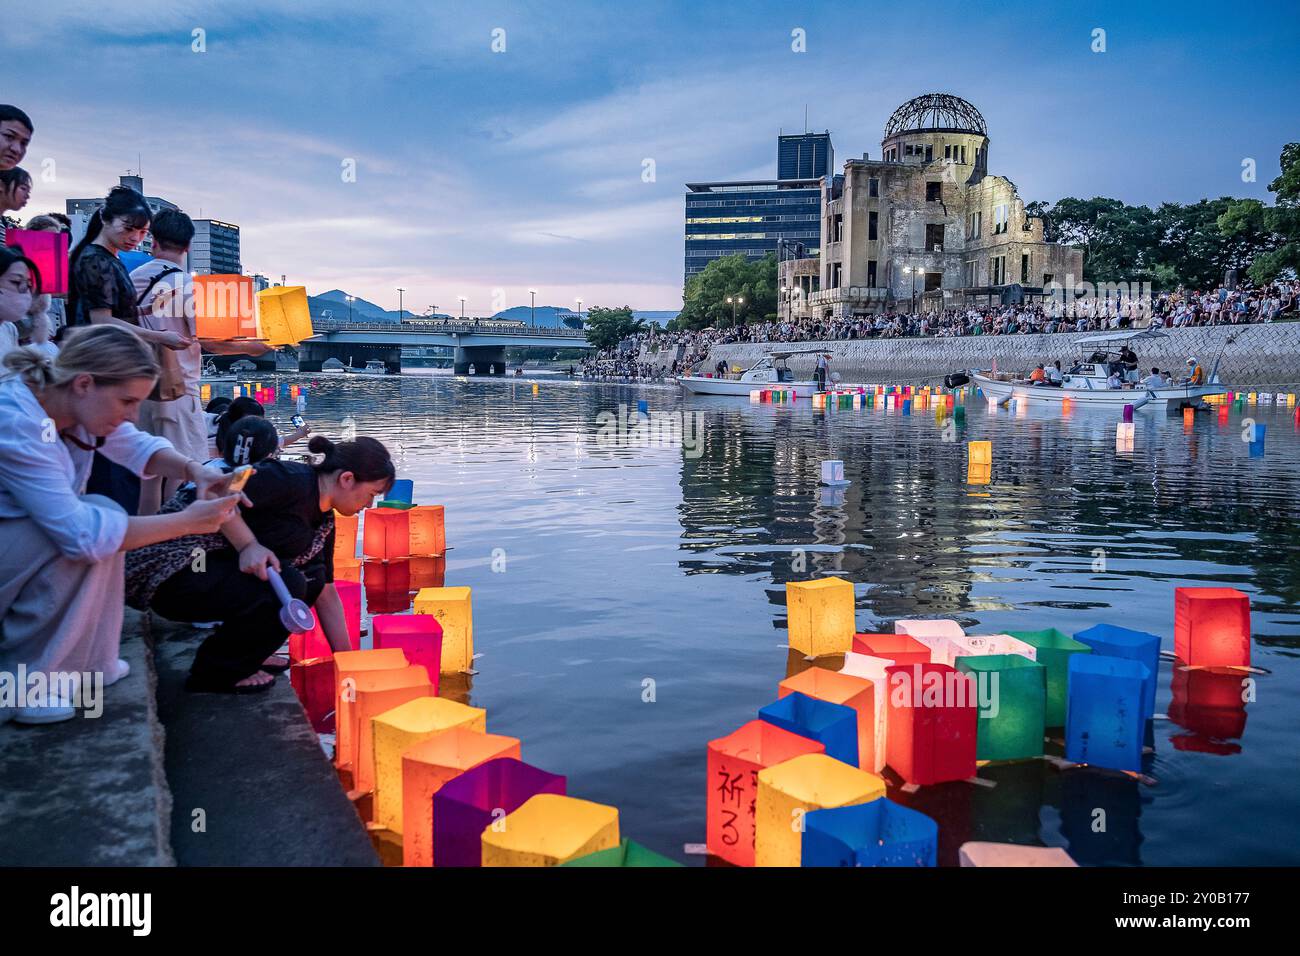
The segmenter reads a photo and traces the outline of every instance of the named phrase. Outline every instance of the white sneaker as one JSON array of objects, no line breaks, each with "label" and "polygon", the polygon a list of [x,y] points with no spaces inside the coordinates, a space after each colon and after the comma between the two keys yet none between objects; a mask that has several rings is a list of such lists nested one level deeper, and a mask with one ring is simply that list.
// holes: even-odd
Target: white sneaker
[{"label": "white sneaker", "polygon": [[129,663],[123,659],[116,660],[116,674],[105,673],[104,682],[105,687],[110,686],[129,675],[130,671]]},{"label": "white sneaker", "polygon": [[54,702],[45,706],[27,706],[16,708],[13,718],[15,723],[28,724],[44,724],[58,722],[73,718],[76,714],[76,708],[68,704],[62,698],[56,698]]}]

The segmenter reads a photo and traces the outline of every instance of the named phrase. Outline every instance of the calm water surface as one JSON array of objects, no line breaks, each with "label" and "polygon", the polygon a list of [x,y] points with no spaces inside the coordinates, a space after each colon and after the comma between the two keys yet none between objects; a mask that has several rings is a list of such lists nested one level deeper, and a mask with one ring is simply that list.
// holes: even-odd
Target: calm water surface
[{"label": "calm water surface", "polygon": [[[1300,762],[1297,757],[1300,543],[1296,539],[1300,442],[1286,409],[1250,409],[1269,428],[1265,457],[1251,459],[1236,412],[1227,427],[1204,415],[1187,434],[1181,420],[1139,411],[1135,452],[1117,457],[1111,412],[989,414],[977,403],[952,443],[929,412],[815,412],[807,401],[790,406],[751,405],[745,400],[680,396],[675,388],[552,381],[478,381],[414,374],[383,379],[304,376],[278,379],[311,385],[306,416],[316,429],[337,438],[347,424],[390,445],[419,502],[446,504],[446,584],[473,587],[475,649],[483,654],[468,699],[488,711],[489,731],[521,737],[524,760],[569,778],[569,793],[619,807],[623,834],[680,860],[686,843],[704,843],[705,743],[734,729],[775,698],[777,682],[807,664],[787,653],[784,586],[789,581],[836,573],[855,583],[858,631],[890,630],[900,617],[951,617],[976,634],[1055,627],[1069,633],[1106,621],[1160,634],[1172,653],[1173,592],[1178,585],[1230,585],[1251,594],[1255,664],[1272,672],[1256,677],[1256,701],[1233,708],[1241,678],[1193,680],[1174,698],[1172,665],[1162,660],[1156,711],[1181,718],[1157,720],[1146,770],[1157,785],[1090,770],[1061,771],[1045,760],[982,768],[994,788],[955,783],[890,796],[933,815],[941,825],[940,863],[954,863],[958,844],[971,839],[1063,846],[1082,864],[1300,864]],[[703,454],[692,458],[681,448],[602,447],[599,414],[642,399],[655,409],[703,412]],[[993,481],[985,487],[965,484],[965,441],[993,440]],[[852,483],[840,497],[818,487],[820,461],[840,457]],[[377,577],[367,581],[373,603],[407,604],[376,589]],[[292,410],[284,400],[267,411],[281,425]],[[1092,832],[1093,810],[1106,809],[1106,832]],[[654,703],[642,701],[646,678],[654,681]]]}]

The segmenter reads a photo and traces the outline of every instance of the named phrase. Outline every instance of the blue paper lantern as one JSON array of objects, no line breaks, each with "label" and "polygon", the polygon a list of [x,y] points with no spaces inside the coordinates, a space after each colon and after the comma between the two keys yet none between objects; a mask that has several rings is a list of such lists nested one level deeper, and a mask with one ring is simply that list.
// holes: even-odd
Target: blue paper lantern
[{"label": "blue paper lantern", "polygon": [[1074,634],[1074,639],[1091,647],[1094,654],[1134,660],[1144,664],[1150,672],[1143,691],[1143,719],[1148,720],[1153,718],[1155,711],[1155,695],[1159,666],[1159,658],[1161,639],[1158,635],[1103,623]]},{"label": "blue paper lantern", "polygon": [[1143,702],[1144,686],[1150,675],[1149,668],[1135,660],[1091,654],[1075,654],[1069,659],[1065,757],[1070,761],[1119,770],[1140,772],[1144,729]]},{"label": "blue paper lantern", "polygon": [[395,479],[389,492],[385,499],[389,501],[396,501],[410,504],[413,499],[413,479]]},{"label": "blue paper lantern", "polygon": [[858,712],[853,708],[816,699],[801,693],[794,692],[760,709],[758,715],[760,719],[793,733],[823,743],[827,755],[853,766],[858,766],[858,749],[857,732]]},{"label": "blue paper lantern", "polygon": [[812,811],[805,815],[801,851],[801,866],[914,867],[933,867],[937,865],[938,826],[930,817],[882,797],[863,804]]}]

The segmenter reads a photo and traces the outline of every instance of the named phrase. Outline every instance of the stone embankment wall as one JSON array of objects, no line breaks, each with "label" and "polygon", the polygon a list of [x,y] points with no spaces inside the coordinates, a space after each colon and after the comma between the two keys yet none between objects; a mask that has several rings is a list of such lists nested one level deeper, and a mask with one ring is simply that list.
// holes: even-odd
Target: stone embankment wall
[{"label": "stone embankment wall", "polygon": [[[990,368],[995,358],[999,371],[1031,370],[1037,363],[1060,359],[1065,369],[1080,354],[1074,340],[1098,333],[1060,333],[1004,336],[971,336],[948,338],[909,338],[789,343],[789,349],[824,348],[834,356],[830,366],[846,382],[918,382],[935,379],[955,370]],[[1164,330],[1165,337],[1137,344],[1136,348],[1144,375],[1153,366],[1181,373],[1188,357],[1195,357],[1209,371],[1222,350],[1219,375],[1224,384],[1247,386],[1300,386],[1300,322],[1285,322],[1237,326],[1198,327]],[[740,343],[715,346],[701,369],[708,370],[721,359],[746,368],[780,343]],[[811,377],[815,358],[811,355],[793,357],[789,364],[800,378]],[[642,349],[642,361],[667,365],[676,355],[676,349],[668,348],[654,354]]]}]

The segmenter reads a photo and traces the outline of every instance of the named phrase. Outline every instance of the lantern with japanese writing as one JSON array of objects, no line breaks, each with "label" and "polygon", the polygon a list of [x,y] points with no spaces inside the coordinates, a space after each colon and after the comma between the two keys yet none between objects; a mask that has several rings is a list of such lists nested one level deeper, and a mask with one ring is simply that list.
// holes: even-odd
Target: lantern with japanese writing
[{"label": "lantern with japanese writing", "polygon": [[801,866],[808,867],[933,867],[937,865],[938,825],[930,817],[883,797],[865,803],[813,811],[806,815],[801,850]]},{"label": "lantern with japanese writing", "polygon": [[878,767],[876,749],[876,689],[872,681],[815,667],[781,681],[778,685],[778,699],[797,692],[815,699],[852,708],[856,714],[857,756],[851,763],[865,770],[876,772],[883,764],[883,753]]},{"label": "lantern with japanese writing", "polygon": [[334,511],[335,531],[334,556],[336,562],[340,557],[347,558],[356,558],[359,520],[359,515],[343,515]]},{"label": "lantern with japanese writing", "polygon": [[846,653],[851,649],[854,632],[854,589],[850,582],[841,578],[828,577],[804,582],[788,582],[786,587],[789,645],[808,656],[819,657]]},{"label": "lantern with japanese writing", "polygon": [[977,695],[965,677],[944,664],[925,663],[888,667],[887,763],[907,784],[928,785],[973,777],[976,772],[977,726],[978,718]]},{"label": "lantern with japanese writing", "polygon": [[706,844],[709,852],[736,866],[753,866],[755,838],[754,819],[757,795],[758,771],[804,754],[825,752],[821,743],[783,729],[763,720],[752,720],[727,736],[710,741],[707,750]]},{"label": "lantern with japanese writing", "polygon": [[329,733],[335,730],[335,665],[332,658],[316,658],[291,664],[290,671],[290,681],[314,731],[318,733]]},{"label": "lantern with japanese writing", "polygon": [[304,286],[276,286],[257,292],[260,333],[263,339],[273,346],[296,345],[314,334],[309,311],[308,297]]},{"label": "lantern with japanese writing", "polygon": [[1161,640],[1158,635],[1104,623],[1073,634],[1074,639],[1091,647],[1093,654],[1134,660],[1144,665],[1148,672],[1143,691],[1143,720],[1151,720],[1155,712],[1155,696]]},{"label": "lantern with japanese writing", "polygon": [[369,723],[373,718],[409,701],[419,698],[435,696],[435,688],[428,680],[422,667],[408,666],[399,669],[361,672],[351,677],[350,684],[340,695],[336,727],[347,728],[348,738],[355,743],[354,759],[351,766],[354,790],[364,793],[374,789],[373,741]]},{"label": "lantern with japanese writing", "polygon": [[459,726],[486,734],[486,711],[443,698],[428,696],[411,700],[370,720],[374,751],[375,787],[374,812],[375,822],[396,834],[402,834],[402,754],[411,747],[446,730]]},{"label": "lantern with japanese writing", "polygon": [[5,245],[19,247],[26,258],[30,259],[39,271],[39,292],[43,294],[62,295],[68,293],[69,234],[62,232],[51,232],[11,228],[5,234]]},{"label": "lantern with japanese writing", "polygon": [[[355,675],[366,671],[403,669],[409,666],[402,651],[395,649],[383,650],[363,650],[343,652],[334,655],[336,670],[335,709],[340,718],[345,696],[350,700],[355,700]],[[338,718],[335,749],[335,766],[341,769],[351,765],[355,755],[354,741],[345,721]]]},{"label": "lantern with japanese writing", "polygon": [[1178,587],[1175,591],[1174,651],[1176,657],[1188,665],[1199,666],[1249,666],[1251,659],[1250,601],[1247,595],[1237,589]]},{"label": "lantern with japanese writing", "polygon": [[482,833],[490,826],[503,827],[505,818],[538,793],[565,795],[567,783],[565,776],[553,774],[514,758],[496,758],[468,770],[444,784],[433,796],[433,827],[437,867],[480,867],[482,857]]},{"label": "lantern with japanese writing", "polygon": [[858,714],[853,708],[812,698],[802,693],[792,692],[759,710],[759,718],[791,732],[822,743],[827,755],[856,767],[858,758],[857,726]]},{"label": "lantern with japanese writing", "polygon": [[201,339],[227,340],[241,338],[254,338],[258,335],[254,308],[255,298],[252,278],[240,275],[215,274],[211,275],[197,275],[193,277],[193,296],[197,337]]},{"label": "lantern with japanese writing", "polygon": [[471,670],[474,655],[473,639],[471,587],[422,588],[417,595],[414,602],[415,614],[434,615],[442,629],[442,642],[440,664],[443,673],[459,673]]},{"label": "lantern with japanese writing", "polygon": [[542,792],[530,798],[516,810],[506,816],[500,830],[490,826],[482,832],[482,867],[543,867],[554,866],[598,851],[617,848],[620,841],[619,820],[617,808],[567,796]]},{"label": "lantern with japanese writing", "polygon": [[408,556],[410,535],[409,528],[408,511],[404,509],[375,507],[366,509],[363,527],[363,554],[368,558],[387,560],[404,558]]},{"label": "lantern with japanese writing", "polygon": [[977,731],[977,757],[981,760],[1014,760],[1041,756],[1043,752],[1046,697],[1046,666],[1018,655],[964,656],[957,659],[957,671],[973,676],[981,708]]},{"label": "lantern with japanese writing", "polygon": [[435,866],[436,846],[434,842],[434,796],[443,785],[466,771],[495,758],[520,759],[520,742],[518,738],[455,727],[414,745],[402,753],[402,814],[403,860],[405,867]]},{"label": "lantern with japanese writing", "polygon": [[1070,655],[1092,653],[1088,645],[1076,641],[1054,627],[1036,631],[1008,631],[1009,636],[1028,643],[1036,649],[1036,662],[1046,667],[1046,708],[1044,716],[1046,727],[1059,727],[1065,724],[1068,677],[1068,664]]},{"label": "lantern with japanese writing", "polygon": [[814,810],[859,804],[882,798],[885,794],[885,783],[881,777],[855,768],[824,754],[806,754],[762,770],[758,773],[758,794],[756,806],[755,866],[800,866],[802,857],[802,835],[807,814]]},{"label": "lantern with japanese writing", "polygon": [[408,511],[409,531],[409,552],[411,556],[431,557],[444,555],[446,550],[444,524],[444,505],[416,505]]},{"label": "lantern with japanese writing", "polygon": [[432,615],[396,615],[380,614],[372,617],[373,644],[377,648],[401,648],[410,664],[424,666],[437,694],[442,640],[442,627]]},{"label": "lantern with japanese writing", "polygon": [[657,867],[661,868],[682,867],[683,864],[648,849],[637,842],[624,838],[618,847],[599,851],[559,864],[563,867],[627,867],[636,868]]},{"label": "lantern with japanese writing", "polygon": [[1018,654],[1032,660],[1036,660],[1038,650],[1031,645],[1005,634],[994,635],[968,635],[958,638],[949,638],[947,642],[946,657],[942,662],[955,667],[957,658],[964,656],[979,656],[995,654]]},{"label": "lantern with japanese writing", "polygon": [[1146,666],[1138,661],[1095,654],[1071,655],[1069,662],[1065,756],[1067,760],[1117,770],[1140,772],[1145,721],[1143,694],[1150,672]]}]

